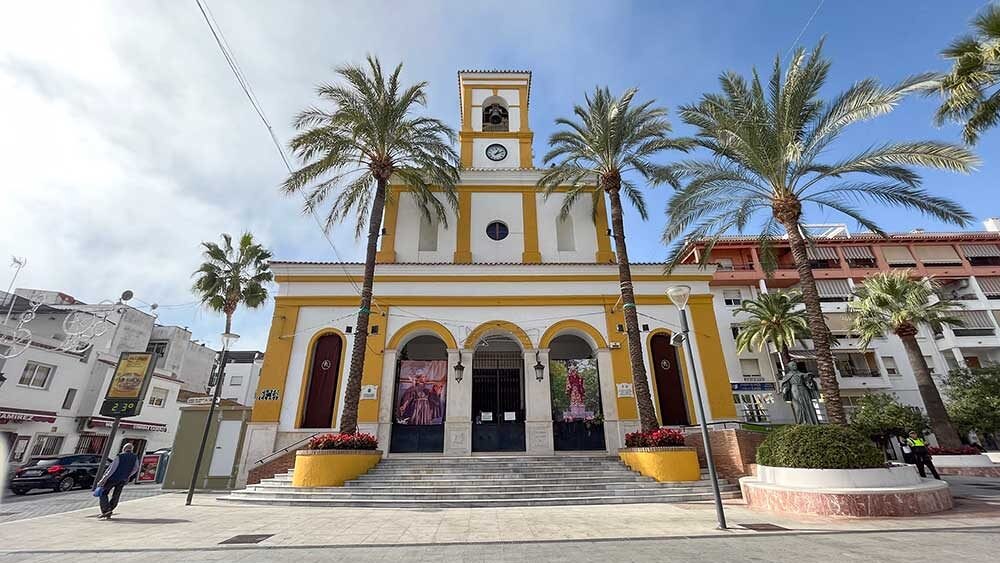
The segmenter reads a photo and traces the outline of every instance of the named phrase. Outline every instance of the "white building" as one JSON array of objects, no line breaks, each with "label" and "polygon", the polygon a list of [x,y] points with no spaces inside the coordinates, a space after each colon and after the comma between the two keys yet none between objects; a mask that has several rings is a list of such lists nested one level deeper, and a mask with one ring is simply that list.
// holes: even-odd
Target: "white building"
[{"label": "white building", "polygon": [[[245,406],[252,406],[254,401],[264,357],[263,353],[259,351],[228,351],[226,355],[226,366],[223,385],[220,395],[221,399],[228,399]],[[213,393],[215,389],[210,389],[209,394]]]},{"label": "white building", "polygon": [[[0,357],[0,371],[5,379],[0,388],[0,438],[9,447],[8,463],[19,464],[34,455],[100,452],[105,445],[112,420],[100,415],[101,403],[121,351],[166,351],[166,362],[158,363],[140,416],[123,420],[111,451],[116,451],[126,442],[132,442],[138,453],[171,446],[179,412],[178,398],[196,391],[204,392],[215,352],[190,340],[190,332],[183,329],[156,325],[154,317],[127,305],[85,305],[64,294],[34,290],[17,290],[17,297],[0,292],[4,316],[9,308],[13,313],[6,325],[0,325],[0,351],[6,358]],[[98,321],[106,314],[106,325],[96,325],[90,345],[73,346],[72,332]],[[31,322],[19,324],[21,314],[32,309],[39,302]],[[30,330],[30,345],[23,347],[26,339],[12,340],[26,335]]]},{"label": "white building", "polygon": [[[608,232],[605,197],[584,198],[567,219],[558,218],[565,188],[546,199],[536,185],[543,171],[534,167],[529,124],[530,72],[463,71],[459,73],[461,177],[457,189],[458,207],[445,224],[424,219],[411,192],[396,184],[386,209],[374,285],[374,303],[359,406],[359,429],[376,435],[387,456],[414,451],[464,456],[476,452],[505,451],[547,454],[578,450],[617,451],[626,433],[639,429],[638,415],[621,303],[617,263]],[[244,466],[316,433],[338,428],[359,300],[355,284],[364,271],[361,263],[271,262],[278,284],[274,316],[244,453]],[[687,265],[666,277],[661,264],[633,264],[632,273],[642,328],[642,357],[658,418],[666,425],[693,424],[696,420],[689,361],[670,344],[670,335],[680,327],[679,312],[664,297],[669,285],[691,285],[692,342],[708,418],[728,421],[735,416],[710,290],[711,272]]]}]

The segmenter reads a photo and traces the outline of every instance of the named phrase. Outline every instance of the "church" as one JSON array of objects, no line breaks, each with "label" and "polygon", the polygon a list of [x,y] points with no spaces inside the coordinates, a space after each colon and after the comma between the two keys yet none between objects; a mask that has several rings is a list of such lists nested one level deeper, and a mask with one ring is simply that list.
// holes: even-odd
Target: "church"
[{"label": "church", "polygon": [[[461,175],[457,211],[446,226],[425,218],[406,189],[393,185],[384,216],[374,284],[374,298],[359,408],[359,431],[375,435],[387,457],[404,454],[463,456],[500,452],[536,456],[581,451],[614,453],[624,445],[624,434],[640,429],[615,261],[604,198],[576,205],[566,219],[558,217],[562,199],[558,190],[548,198],[535,186],[542,172],[536,167],[530,117],[531,75],[528,71],[459,71]],[[316,434],[338,429],[363,273],[362,263],[273,260],[272,265],[278,287],[264,364],[243,452],[249,463]],[[661,425],[697,424],[690,366],[694,363],[710,421],[733,420],[736,414],[710,288],[713,272],[686,265],[665,276],[662,263],[631,264],[643,344],[642,356]],[[669,337],[681,327],[679,313],[664,294],[669,287],[683,284],[692,288],[688,310],[694,359],[672,345]]]}]

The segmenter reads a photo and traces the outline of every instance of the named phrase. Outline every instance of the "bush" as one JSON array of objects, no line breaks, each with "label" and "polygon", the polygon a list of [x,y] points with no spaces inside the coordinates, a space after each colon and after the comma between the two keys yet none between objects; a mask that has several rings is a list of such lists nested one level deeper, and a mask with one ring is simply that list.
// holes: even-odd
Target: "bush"
[{"label": "bush", "polygon": [[965,445],[957,448],[928,447],[928,451],[932,456],[945,455],[979,455],[983,452],[972,446]]},{"label": "bush", "polygon": [[635,447],[672,447],[683,446],[685,443],[683,434],[676,430],[664,428],[660,428],[645,432],[641,432],[627,433],[625,437],[625,445],[630,448]]},{"label": "bush", "polygon": [[317,435],[310,439],[307,445],[307,449],[312,450],[377,450],[377,438],[369,434],[361,433],[354,434],[336,433]]},{"label": "bush", "polygon": [[762,442],[757,451],[756,459],[758,464],[767,466],[780,467],[827,469],[851,469],[878,468],[886,465],[883,453],[865,436],[851,428],[838,425],[790,425],[773,432]]}]

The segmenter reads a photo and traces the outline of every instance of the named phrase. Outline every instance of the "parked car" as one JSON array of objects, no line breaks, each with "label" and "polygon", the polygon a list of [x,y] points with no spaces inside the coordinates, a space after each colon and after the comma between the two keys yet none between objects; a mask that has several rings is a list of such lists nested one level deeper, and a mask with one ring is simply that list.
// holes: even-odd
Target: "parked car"
[{"label": "parked car", "polygon": [[59,456],[39,456],[31,458],[27,463],[14,471],[9,483],[9,488],[15,495],[23,495],[33,489],[51,489],[57,492],[71,490],[78,487],[91,487],[94,481],[100,459],[100,455],[90,454],[74,454]]}]

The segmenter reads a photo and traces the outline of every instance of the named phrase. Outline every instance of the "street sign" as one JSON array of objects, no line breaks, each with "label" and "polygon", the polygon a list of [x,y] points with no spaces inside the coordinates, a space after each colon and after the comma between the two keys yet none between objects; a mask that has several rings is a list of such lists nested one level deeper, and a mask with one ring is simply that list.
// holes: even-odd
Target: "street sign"
[{"label": "street sign", "polygon": [[155,366],[155,355],[150,352],[123,352],[113,374],[100,410],[100,415],[116,418],[134,417],[140,414],[144,400]]}]

